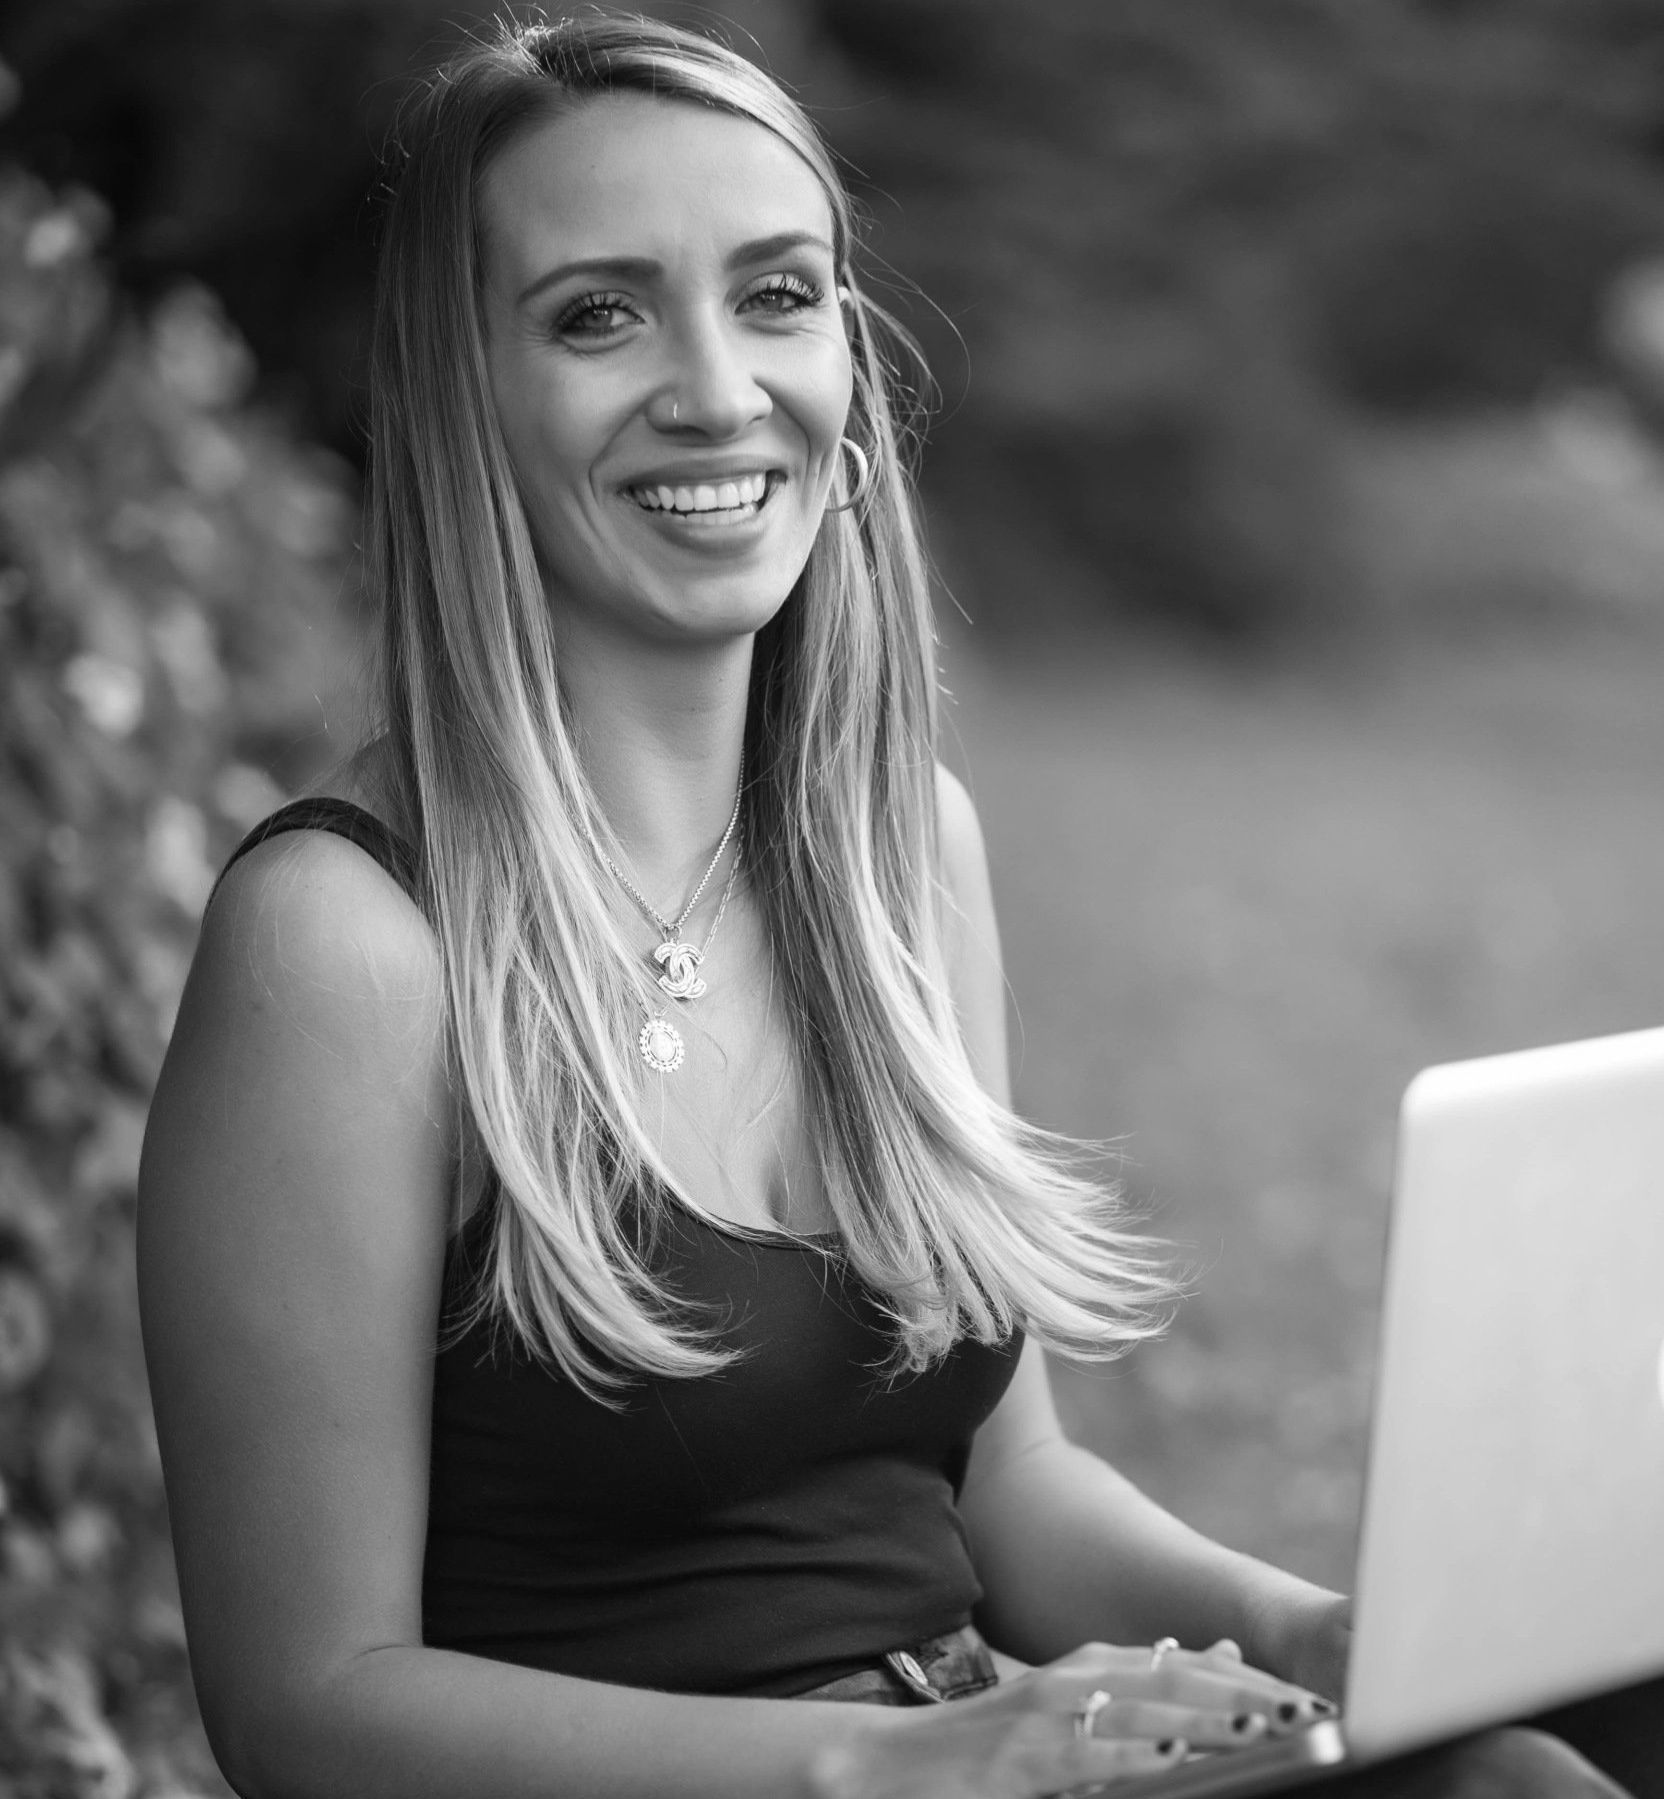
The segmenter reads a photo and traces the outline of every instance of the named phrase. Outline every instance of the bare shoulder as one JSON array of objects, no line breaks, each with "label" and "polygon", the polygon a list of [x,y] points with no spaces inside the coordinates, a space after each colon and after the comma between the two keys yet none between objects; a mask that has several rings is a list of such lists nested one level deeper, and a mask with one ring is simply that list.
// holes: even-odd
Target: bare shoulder
[{"label": "bare shoulder", "polygon": [[375,860],[344,839],[318,831],[273,836],[234,864],[211,903],[152,1108],[140,1174],[138,1268],[144,1338],[198,1684],[210,1730],[223,1746],[245,1725],[250,1694],[272,1692],[275,1668],[307,1679],[368,1643],[417,1642],[431,1372],[454,1161],[439,950],[420,911]]},{"label": "bare shoulder", "polygon": [[[437,942],[423,915],[392,876],[369,854],[343,837],[320,829],[280,832],[238,859],[227,872],[205,916],[193,977],[233,992],[252,982],[269,995],[281,993],[317,1008],[350,1010],[367,1024],[354,1002],[370,994],[393,1001],[437,995],[440,966]],[[181,1013],[181,1025],[196,1021],[189,1007]]]},{"label": "bare shoulder", "polygon": [[964,782],[940,763],[935,770],[940,852],[943,878],[957,906],[975,906],[982,902],[989,889],[986,846],[981,824],[973,799]]},{"label": "bare shoulder", "polygon": [[295,831],[272,837],[231,866],[209,906],[152,1109],[145,1163],[153,1176],[170,1169],[177,1180],[147,1182],[151,1189],[202,1185],[257,1153],[288,1166],[332,1152],[344,1166],[368,1143],[421,1128],[411,1148],[433,1139],[433,1155],[445,1154],[450,1128],[445,1082],[443,981],[437,941],[422,914],[392,877],[366,852],[331,832]]},{"label": "bare shoulder", "polygon": [[1005,1013],[1006,994],[998,929],[983,832],[974,803],[963,782],[939,764],[937,770],[938,828],[950,981],[966,1044],[981,1081],[1003,1102],[1009,1095]]}]

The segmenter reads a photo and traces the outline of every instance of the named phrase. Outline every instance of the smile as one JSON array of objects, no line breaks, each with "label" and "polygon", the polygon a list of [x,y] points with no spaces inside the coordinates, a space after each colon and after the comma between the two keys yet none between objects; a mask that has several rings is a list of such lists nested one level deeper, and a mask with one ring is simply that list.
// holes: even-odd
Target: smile
[{"label": "smile", "polygon": [[684,519],[702,518],[714,523],[739,522],[756,516],[786,478],[778,471],[756,471],[715,482],[680,485],[632,486],[624,489],[634,503],[643,510]]}]

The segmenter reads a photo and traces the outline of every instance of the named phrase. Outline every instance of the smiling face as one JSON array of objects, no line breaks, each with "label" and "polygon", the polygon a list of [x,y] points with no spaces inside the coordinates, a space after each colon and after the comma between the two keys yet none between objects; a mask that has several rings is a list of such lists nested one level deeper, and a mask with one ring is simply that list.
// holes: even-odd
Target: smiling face
[{"label": "smiling face", "polygon": [[837,294],[830,206],[815,174],[786,143],[756,122],[689,103],[624,93],[584,100],[522,132],[487,171],[482,190],[486,334],[492,392],[558,622],[662,640],[709,641],[753,633],[779,608],[801,572],[821,521],[851,397],[851,361]]}]

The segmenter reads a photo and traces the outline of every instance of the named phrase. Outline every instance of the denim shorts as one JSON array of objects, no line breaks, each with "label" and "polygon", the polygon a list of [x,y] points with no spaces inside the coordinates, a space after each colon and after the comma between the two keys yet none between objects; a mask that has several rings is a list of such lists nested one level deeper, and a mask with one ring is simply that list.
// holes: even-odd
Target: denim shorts
[{"label": "denim shorts", "polygon": [[869,1665],[795,1697],[799,1698],[898,1706],[940,1703],[967,1697],[996,1685],[999,1677],[991,1652],[975,1627],[968,1624],[955,1631],[889,1651]]}]

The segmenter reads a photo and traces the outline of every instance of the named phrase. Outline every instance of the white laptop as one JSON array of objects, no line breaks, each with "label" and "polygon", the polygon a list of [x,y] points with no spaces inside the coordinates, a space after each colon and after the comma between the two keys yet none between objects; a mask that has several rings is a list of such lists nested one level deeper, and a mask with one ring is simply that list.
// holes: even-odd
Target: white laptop
[{"label": "white laptop", "polygon": [[1355,1600],[1355,1633],[1341,1716],[1290,1738],[1203,1758],[1115,1790],[1174,1798],[1259,1792],[1394,1755],[1664,1673],[1664,1028],[1433,1067],[1415,1078],[1403,1102]]}]

